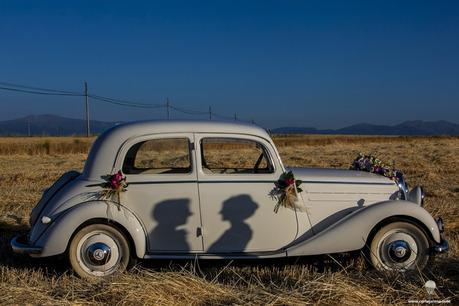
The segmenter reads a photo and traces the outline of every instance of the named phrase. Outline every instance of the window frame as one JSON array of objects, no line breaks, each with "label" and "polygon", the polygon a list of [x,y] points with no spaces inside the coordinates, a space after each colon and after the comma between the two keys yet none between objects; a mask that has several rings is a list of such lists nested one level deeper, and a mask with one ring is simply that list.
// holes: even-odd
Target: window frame
[{"label": "window frame", "polygon": [[118,154],[114,168],[117,169],[123,169],[125,159],[128,152],[131,147],[141,142],[158,139],[180,139],[182,138],[188,140],[190,164],[190,171],[186,173],[144,173],[140,174],[132,173],[123,173],[127,176],[128,183],[132,182],[155,181],[168,181],[173,182],[178,179],[188,181],[197,179],[196,168],[196,162],[194,144],[194,133],[161,133],[159,134],[152,134],[135,137],[127,140],[122,146]]},{"label": "window frame", "polygon": [[[198,137],[196,137],[196,143],[198,143],[196,150],[196,156],[197,160],[198,172],[200,177],[215,178],[222,178],[227,180],[233,178],[244,177],[245,179],[249,178],[253,178],[255,180],[261,179],[264,177],[274,177],[281,166],[277,164],[272,151],[270,150],[271,144],[265,141],[261,138],[249,135],[239,134],[215,134],[207,133],[205,134],[198,134]],[[227,139],[245,141],[250,141],[254,142],[261,147],[266,156],[267,162],[271,165],[272,171],[263,173],[264,172],[256,173],[210,173],[204,172],[204,168],[202,163],[203,153],[202,141],[209,138],[214,139]]]}]

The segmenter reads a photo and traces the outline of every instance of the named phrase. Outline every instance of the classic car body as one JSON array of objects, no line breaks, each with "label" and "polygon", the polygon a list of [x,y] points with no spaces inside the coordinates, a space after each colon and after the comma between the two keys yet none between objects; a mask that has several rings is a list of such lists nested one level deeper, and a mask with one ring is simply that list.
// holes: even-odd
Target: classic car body
[{"label": "classic car body", "polygon": [[[105,276],[128,265],[122,258],[263,258],[310,255],[369,249],[372,241],[389,224],[409,224],[407,231],[395,230],[383,237],[375,252],[382,252],[372,264],[382,261],[383,268],[410,268],[413,262],[421,264],[414,253],[424,252],[426,256],[447,250],[447,243],[442,236],[443,226],[441,219],[436,221],[422,206],[423,196],[422,188],[417,187],[409,191],[403,181],[396,183],[388,178],[367,172],[335,169],[285,168],[274,144],[266,131],[254,125],[207,121],[147,121],[119,125],[107,131],[97,138],[90,152],[82,173],[72,171],[65,174],[45,192],[32,212],[30,220],[31,230],[27,237],[17,237],[11,242],[14,251],[40,257],[69,253],[73,268],[82,276]],[[269,195],[274,183],[285,170],[292,170],[296,178],[303,181],[302,192],[297,195],[305,210],[281,208],[276,214],[273,209],[275,203]],[[105,176],[123,171],[129,184],[127,191],[119,193],[115,200],[100,198]]]}]

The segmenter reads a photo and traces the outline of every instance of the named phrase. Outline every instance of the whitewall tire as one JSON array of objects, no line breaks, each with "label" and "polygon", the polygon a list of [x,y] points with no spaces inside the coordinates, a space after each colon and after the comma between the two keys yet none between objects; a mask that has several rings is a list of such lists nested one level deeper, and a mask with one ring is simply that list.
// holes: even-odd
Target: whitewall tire
[{"label": "whitewall tire", "polygon": [[129,266],[131,258],[129,244],[125,236],[115,228],[109,225],[103,224],[93,224],[85,227],[78,231],[71,241],[68,254],[70,263],[74,271],[80,276],[84,278],[99,278],[104,277],[125,271]]},{"label": "whitewall tire", "polygon": [[411,223],[405,222],[393,222],[381,228],[372,239],[370,249],[370,257],[372,265],[379,270],[393,270],[398,271],[417,270],[421,271],[426,267],[429,261],[430,253],[430,248],[429,239],[424,232],[417,226]]}]

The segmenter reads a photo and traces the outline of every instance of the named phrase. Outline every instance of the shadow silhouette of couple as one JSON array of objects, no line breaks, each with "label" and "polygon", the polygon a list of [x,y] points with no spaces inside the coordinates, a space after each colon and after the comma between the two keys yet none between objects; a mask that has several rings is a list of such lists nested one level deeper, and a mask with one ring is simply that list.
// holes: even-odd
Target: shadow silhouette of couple
[{"label": "shadow silhouette of couple", "polygon": [[[190,249],[187,239],[188,232],[180,227],[186,224],[188,219],[192,214],[189,206],[191,202],[187,199],[175,199],[161,202],[155,205],[153,212],[153,217],[156,221],[157,225],[150,234],[150,240],[162,246],[166,246],[170,250],[175,250],[186,251]],[[208,252],[214,253],[231,248],[232,250],[243,251],[251,240],[253,233],[251,228],[245,221],[254,214],[258,206],[249,195],[238,195],[230,198],[224,201],[220,214],[223,221],[229,221],[231,225],[208,249]]]}]

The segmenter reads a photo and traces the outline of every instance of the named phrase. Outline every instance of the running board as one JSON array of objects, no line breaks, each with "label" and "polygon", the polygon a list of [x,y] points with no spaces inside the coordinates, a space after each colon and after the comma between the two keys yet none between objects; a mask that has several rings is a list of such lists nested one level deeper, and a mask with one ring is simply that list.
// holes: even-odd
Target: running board
[{"label": "running board", "polygon": [[201,253],[165,253],[167,252],[159,253],[147,253],[144,257],[144,259],[193,259],[197,258],[202,259],[253,259],[270,258],[274,258],[287,257],[287,254],[285,250],[278,250],[280,251],[262,252],[240,253],[223,253],[219,254]]}]

